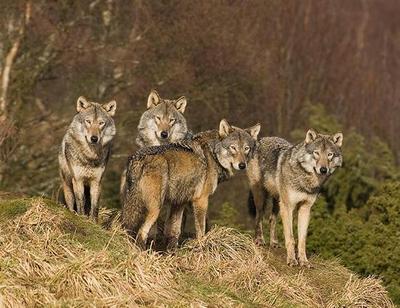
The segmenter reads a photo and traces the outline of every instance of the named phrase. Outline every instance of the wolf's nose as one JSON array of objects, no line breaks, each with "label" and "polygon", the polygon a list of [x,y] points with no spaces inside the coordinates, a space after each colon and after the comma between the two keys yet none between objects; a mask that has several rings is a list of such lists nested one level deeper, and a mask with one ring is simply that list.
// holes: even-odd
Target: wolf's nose
[{"label": "wolf's nose", "polygon": [[162,131],[161,133],[161,137],[165,139],[168,137],[168,132],[166,131]]},{"label": "wolf's nose", "polygon": [[320,170],[321,175],[322,174],[326,174],[328,170],[326,167],[321,167]]},{"label": "wolf's nose", "polygon": [[90,140],[91,140],[92,143],[97,143],[98,139],[98,137],[96,136],[91,136]]},{"label": "wolf's nose", "polygon": [[246,164],[244,162],[241,162],[241,164],[240,162],[238,166],[240,167],[238,168],[242,170],[246,168]]}]

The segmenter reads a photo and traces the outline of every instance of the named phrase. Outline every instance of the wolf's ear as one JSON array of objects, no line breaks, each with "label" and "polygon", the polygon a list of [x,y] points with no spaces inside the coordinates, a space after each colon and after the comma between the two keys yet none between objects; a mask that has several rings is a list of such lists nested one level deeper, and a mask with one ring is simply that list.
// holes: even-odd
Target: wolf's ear
[{"label": "wolf's ear", "polygon": [[147,104],[147,109],[149,109],[156,106],[160,103],[160,97],[158,93],[154,90],[152,90],[149,95],[148,97]]},{"label": "wolf's ear", "polygon": [[77,101],[77,107],[76,105],[77,111],[78,113],[86,109],[91,106],[91,103],[87,101],[85,97],[81,96],[80,96]]},{"label": "wolf's ear", "polygon": [[219,133],[220,137],[224,138],[225,137],[229,135],[233,130],[232,126],[228,123],[226,119],[222,119],[220,122],[219,127]]},{"label": "wolf's ear", "polygon": [[102,105],[102,106],[110,116],[114,116],[116,111],[116,108],[117,104],[115,100],[113,100],[107,103]]},{"label": "wolf's ear", "polygon": [[260,123],[258,123],[252,127],[245,129],[245,131],[249,133],[254,140],[257,140],[258,135],[260,131],[261,127]]},{"label": "wolf's ear", "polygon": [[338,146],[339,147],[343,146],[342,145],[343,139],[343,134],[341,133],[337,133],[332,136],[332,137],[334,144]]},{"label": "wolf's ear", "polygon": [[175,103],[174,104],[176,109],[181,113],[183,114],[185,110],[187,103],[187,101],[185,97],[183,96],[179,98],[175,101]]},{"label": "wolf's ear", "polygon": [[309,129],[306,134],[305,143],[308,144],[315,140],[317,137],[317,132],[313,129]]}]

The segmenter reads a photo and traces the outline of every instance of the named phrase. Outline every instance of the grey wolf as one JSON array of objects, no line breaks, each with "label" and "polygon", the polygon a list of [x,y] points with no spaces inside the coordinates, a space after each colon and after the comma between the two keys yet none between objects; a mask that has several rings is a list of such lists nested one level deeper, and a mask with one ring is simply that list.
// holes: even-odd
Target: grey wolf
[{"label": "grey wolf", "polygon": [[[344,134],[324,135],[318,133],[311,128],[307,133],[304,141],[294,145],[283,139],[276,137],[268,137],[260,139],[254,159],[249,164],[247,171],[251,193],[249,206],[255,207],[255,238],[256,244],[264,244],[262,224],[266,204],[270,203],[273,209],[270,218],[270,245],[274,247],[278,243],[275,229],[277,217],[279,211],[283,224],[288,266],[294,266],[299,262],[301,266],[311,267],[306,255],[306,239],[310,216],[310,211],[323,184],[336,169],[342,165],[342,155],[341,148]],[[298,260],[295,254],[295,243],[292,226],[293,212],[298,207]]]},{"label": "grey wolf", "polygon": [[129,159],[127,173],[124,202],[122,210],[122,221],[124,226],[132,236],[136,237],[136,243],[143,248],[146,244],[149,231],[157,219],[163,204],[171,206],[164,233],[167,239],[167,247],[171,248],[176,246],[181,230],[182,214],[186,203],[191,202],[193,206],[196,234],[198,238],[205,234],[205,222],[208,206],[208,198],[216,189],[219,182],[226,180],[233,175],[233,170],[244,170],[253,155],[256,145],[256,141],[260,128],[259,124],[247,129],[241,129],[230,125],[226,120],[221,120],[219,129],[200,133],[190,140],[184,140],[178,143],[141,149]]},{"label": "grey wolf", "polygon": [[74,117],[63,139],[58,158],[59,159],[60,173],[65,201],[68,208],[72,211],[76,210],[80,214],[85,214],[90,216],[93,220],[97,221],[98,215],[98,204],[100,193],[100,185],[106,165],[110,156],[111,146],[113,138],[116,134],[116,130],[113,118],[116,110],[116,101],[111,101],[102,105],[95,102],[89,102],[83,97],[79,97],[77,101],[77,113]]},{"label": "grey wolf", "polygon": [[[161,98],[155,90],[152,90],[149,95],[147,101],[147,109],[141,116],[138,127],[138,135],[136,139],[136,144],[141,148],[145,147],[163,145],[179,141],[185,138],[190,138],[184,113],[186,108],[187,102],[186,98],[182,96],[175,100],[165,99]],[[124,187],[126,180],[126,169],[122,172],[120,188],[121,200],[123,196]]]}]

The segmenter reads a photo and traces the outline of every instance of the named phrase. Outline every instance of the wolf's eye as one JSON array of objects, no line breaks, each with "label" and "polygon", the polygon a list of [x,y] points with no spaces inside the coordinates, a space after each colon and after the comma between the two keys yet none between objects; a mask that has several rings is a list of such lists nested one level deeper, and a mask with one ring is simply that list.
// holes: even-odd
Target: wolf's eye
[{"label": "wolf's eye", "polygon": [[175,119],[171,118],[170,120],[170,124],[174,124],[175,123]]},{"label": "wolf's eye", "polygon": [[90,125],[91,124],[91,120],[86,119],[85,122]]},{"label": "wolf's eye", "polygon": [[237,151],[236,146],[234,145],[230,145],[230,147],[229,148],[233,151]]},{"label": "wolf's eye", "polygon": [[328,158],[332,158],[333,157],[333,153],[331,152],[329,153],[328,154]]},{"label": "wolf's eye", "polygon": [[103,121],[99,121],[99,125],[102,126],[106,123]]},{"label": "wolf's eye", "polygon": [[159,116],[155,116],[155,118],[156,122],[160,122],[161,121],[161,117]]},{"label": "wolf's eye", "polygon": [[313,153],[315,156],[319,156],[319,151],[313,151]]},{"label": "wolf's eye", "polygon": [[251,149],[250,148],[249,146],[245,146],[245,149],[244,147],[245,152],[247,152]]}]

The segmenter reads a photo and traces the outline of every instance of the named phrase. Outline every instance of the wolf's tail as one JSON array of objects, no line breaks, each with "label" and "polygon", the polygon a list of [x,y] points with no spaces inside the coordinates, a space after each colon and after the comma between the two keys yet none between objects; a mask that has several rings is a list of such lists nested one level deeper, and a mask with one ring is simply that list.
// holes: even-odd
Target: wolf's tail
[{"label": "wolf's tail", "polygon": [[253,194],[251,190],[249,190],[248,201],[248,211],[251,217],[255,218],[256,216],[256,206],[254,200]]},{"label": "wolf's tail", "polygon": [[145,211],[145,207],[138,185],[139,177],[142,172],[143,165],[141,161],[131,159],[128,164],[126,172],[126,177],[125,182],[121,184],[121,188],[123,191],[121,195],[122,207],[122,224],[128,231],[131,236],[135,237],[141,225],[143,224]]}]

